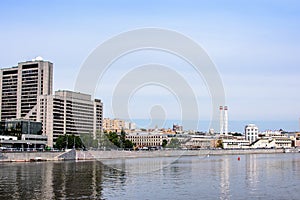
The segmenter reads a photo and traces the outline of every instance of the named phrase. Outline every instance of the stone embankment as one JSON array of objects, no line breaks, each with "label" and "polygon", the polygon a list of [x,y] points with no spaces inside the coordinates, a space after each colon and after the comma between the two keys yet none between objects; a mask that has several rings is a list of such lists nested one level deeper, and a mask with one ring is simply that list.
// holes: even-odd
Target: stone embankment
[{"label": "stone embankment", "polygon": [[0,162],[20,162],[39,161],[50,161],[69,160],[75,160],[76,158],[76,151],[74,150],[68,150],[64,152],[0,152]]},{"label": "stone embankment", "polygon": [[280,153],[284,153],[284,149],[256,149],[234,150],[213,149],[215,150],[204,149],[206,150],[170,150],[148,151],[118,151],[114,150],[108,151],[100,151],[94,150],[88,151],[84,151],[68,150],[64,152],[0,152],[0,162],[18,162],[41,161],[52,161],[75,160],[97,160],[114,159],[137,158],[142,158],[169,157],[192,156],[197,156],[220,155],[231,155],[254,154],[263,154]]}]

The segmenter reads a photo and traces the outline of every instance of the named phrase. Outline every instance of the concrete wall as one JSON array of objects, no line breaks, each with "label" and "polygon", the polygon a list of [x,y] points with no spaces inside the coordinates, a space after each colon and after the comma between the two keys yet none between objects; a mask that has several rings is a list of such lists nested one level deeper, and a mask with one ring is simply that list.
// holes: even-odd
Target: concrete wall
[{"label": "concrete wall", "polygon": [[251,154],[255,154],[278,153],[284,153],[284,149],[260,149],[230,150],[225,150],[221,149],[223,150],[189,150],[191,151],[185,150],[180,150],[150,151],[87,151],[81,152],[80,155],[77,152],[77,159],[84,159],[85,157],[89,157],[89,159],[91,154],[94,158],[99,160],[104,159],[130,158],[151,157],[169,157],[190,156],[194,156],[217,155],[230,155]]}]

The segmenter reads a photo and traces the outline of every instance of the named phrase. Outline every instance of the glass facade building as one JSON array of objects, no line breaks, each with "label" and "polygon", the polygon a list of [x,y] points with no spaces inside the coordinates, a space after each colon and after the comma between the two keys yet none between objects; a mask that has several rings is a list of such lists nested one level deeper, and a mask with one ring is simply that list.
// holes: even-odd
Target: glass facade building
[{"label": "glass facade building", "polygon": [[21,140],[22,134],[37,135],[42,135],[42,124],[43,123],[39,122],[24,120],[15,120],[11,121],[1,121],[0,124],[0,135],[5,136],[12,136],[17,137],[18,140]]}]

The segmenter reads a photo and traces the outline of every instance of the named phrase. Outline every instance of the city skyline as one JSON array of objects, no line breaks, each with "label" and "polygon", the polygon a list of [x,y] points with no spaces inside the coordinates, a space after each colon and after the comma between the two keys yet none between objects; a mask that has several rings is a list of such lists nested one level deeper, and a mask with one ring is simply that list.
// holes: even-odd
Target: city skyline
[{"label": "city skyline", "polygon": [[[270,121],[298,121],[300,107],[299,103],[300,97],[296,90],[300,83],[298,66],[300,62],[298,55],[300,41],[298,37],[300,30],[298,26],[300,4],[295,1],[254,1],[243,3],[236,1],[221,2],[221,1],[204,2],[191,1],[187,2],[171,1],[147,3],[134,2],[130,3],[117,1],[107,2],[88,1],[84,3],[79,1],[49,2],[40,2],[32,1],[22,2],[10,1],[1,3],[1,19],[2,30],[0,34],[1,38],[1,68],[14,66],[18,62],[30,60],[38,55],[54,63],[54,90],[63,89],[73,90],[81,65],[93,50],[104,41],[122,32],[145,27],[159,27],[177,31],[188,36],[204,48],[216,66],[222,78],[226,96],[226,105],[230,107],[229,120],[257,121],[261,120]],[[210,119],[211,106],[210,97],[203,80],[195,75],[188,65],[178,58],[162,52],[143,51],[133,54],[114,63],[103,80],[100,91],[95,92],[95,97],[102,99],[104,103],[104,116],[112,117],[109,106],[111,95],[110,91],[130,66],[135,66],[151,62],[167,64],[177,70],[183,77],[188,78],[188,82],[195,91],[201,113],[200,120],[206,120]],[[169,115],[177,119],[179,115],[177,101],[162,88],[151,86],[137,92],[132,101],[137,109],[132,109],[133,118],[144,118],[148,117],[148,112],[141,111],[144,105],[149,106],[159,104],[163,105]]]}]

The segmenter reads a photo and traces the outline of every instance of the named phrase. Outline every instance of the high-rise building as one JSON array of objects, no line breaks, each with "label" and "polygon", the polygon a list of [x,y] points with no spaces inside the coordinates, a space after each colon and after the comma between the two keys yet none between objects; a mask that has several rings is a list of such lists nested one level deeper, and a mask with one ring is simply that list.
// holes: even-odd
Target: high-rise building
[{"label": "high-rise building", "polygon": [[68,91],[56,91],[54,95],[41,95],[38,97],[37,116],[37,121],[41,121],[43,124],[43,133],[48,136],[48,146],[52,146],[57,137],[64,134],[74,134],[78,135],[85,134],[93,134],[94,137],[96,137],[96,132],[102,130],[103,110],[103,105],[100,99],[96,99],[92,100],[90,95],[76,92]]},{"label": "high-rise building", "polygon": [[29,119],[36,120],[36,113],[37,97],[40,95],[48,95],[52,94],[53,76],[53,64],[48,61],[44,61],[41,57],[37,57],[31,61],[23,62],[18,63],[18,66],[13,67],[9,68],[5,68],[0,70],[0,115],[2,121],[10,119]]}]

